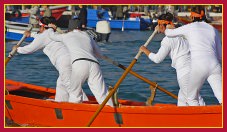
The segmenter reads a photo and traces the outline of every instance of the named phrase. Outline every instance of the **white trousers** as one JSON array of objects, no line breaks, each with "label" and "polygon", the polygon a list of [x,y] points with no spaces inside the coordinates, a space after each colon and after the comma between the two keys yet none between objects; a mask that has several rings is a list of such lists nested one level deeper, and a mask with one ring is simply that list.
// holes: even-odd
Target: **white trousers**
[{"label": "white trousers", "polygon": [[199,106],[198,97],[199,99],[199,92],[203,85],[206,79],[210,85],[213,91],[215,96],[219,102],[220,103],[222,103],[222,74],[221,67],[215,56],[209,55],[201,55],[203,56],[199,56],[192,58],[191,63],[190,82],[188,86],[187,96],[188,104],[191,106]]},{"label": "white trousers", "polygon": [[[187,95],[187,91],[188,91],[187,89],[190,82],[189,83],[190,71],[190,64],[191,66],[190,61],[191,61],[190,56],[185,56],[181,57],[181,58],[177,60],[176,66],[176,70],[177,78],[180,89],[178,93],[178,100],[177,105],[180,106],[188,106]],[[205,106],[205,103],[203,99],[199,93],[198,94],[199,99],[199,103],[201,106]]]},{"label": "white trousers", "polygon": [[[100,68],[100,66],[96,63],[85,60],[78,60],[80,61],[75,61],[72,65],[72,66],[71,85],[69,95],[69,102],[78,103],[82,102],[82,86],[86,80],[87,80],[89,87],[91,91],[94,95],[98,103],[100,104],[104,101],[108,94],[108,90],[105,84]],[[109,99],[107,103],[107,105],[113,106],[113,103],[111,99]]]},{"label": "white trousers", "polygon": [[[64,55],[60,57],[59,57],[56,62],[55,66],[59,73],[59,76],[57,80],[56,88],[55,101],[60,102],[68,102],[69,100],[70,81],[71,78],[72,68],[70,57],[69,55]],[[85,93],[82,90],[83,96],[83,101],[88,101],[88,99]]]}]

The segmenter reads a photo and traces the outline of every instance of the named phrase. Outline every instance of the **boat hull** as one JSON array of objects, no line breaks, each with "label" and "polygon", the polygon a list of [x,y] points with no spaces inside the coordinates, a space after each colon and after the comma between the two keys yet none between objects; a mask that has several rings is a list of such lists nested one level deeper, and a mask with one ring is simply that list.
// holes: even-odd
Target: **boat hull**
[{"label": "boat hull", "polygon": [[[42,97],[49,98],[54,98],[55,90],[34,85],[17,82],[10,80],[6,80],[6,88],[9,90],[10,94],[6,95],[5,98],[6,113],[5,114],[6,118],[13,120],[16,123],[22,125],[34,126],[55,127],[85,127],[93,115],[100,105],[91,97],[89,97],[90,101],[78,104],[70,103],[61,103],[47,100]],[[126,100],[119,100],[120,104],[121,104],[120,108],[113,108],[109,106],[105,106],[97,117],[91,125],[91,127],[222,127],[222,106],[214,105],[212,106],[178,107],[174,105],[165,104],[161,104],[153,106],[146,106],[141,102],[134,102]],[[24,96],[27,91],[27,96]]]},{"label": "boat hull", "polygon": [[[222,25],[220,21],[219,22],[215,22],[209,23],[211,25],[219,31],[222,31]],[[178,21],[184,23],[182,24],[186,24],[191,23],[191,19],[190,21],[187,17],[178,17]]]},{"label": "boat hull", "polygon": [[[16,17],[9,17],[8,20],[16,22],[25,23],[29,23],[29,21],[30,13],[29,13],[26,11],[22,11],[22,16],[20,17],[19,18],[17,13],[15,16]],[[60,17],[61,17],[63,12],[66,11],[67,6],[52,6],[54,7],[50,7],[51,13],[52,11],[52,16],[56,18],[57,21]],[[44,13],[44,9],[41,8],[40,14],[42,17]]]}]

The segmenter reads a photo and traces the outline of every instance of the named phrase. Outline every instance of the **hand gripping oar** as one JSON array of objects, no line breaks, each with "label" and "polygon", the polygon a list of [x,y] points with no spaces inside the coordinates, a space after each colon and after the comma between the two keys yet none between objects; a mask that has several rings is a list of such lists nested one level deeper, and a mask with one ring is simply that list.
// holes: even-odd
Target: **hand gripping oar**
[{"label": "hand gripping oar", "polygon": [[[157,83],[153,82],[146,78],[131,70],[130,69],[129,73],[138,78],[151,85],[155,87]],[[108,57],[106,55],[103,59],[120,68],[124,70],[126,70],[126,67],[125,66],[121,64],[116,61],[114,61]],[[159,86],[157,86],[157,90],[158,89],[163,92],[172,97],[176,99],[178,99],[178,97],[174,94],[170,92]]]},{"label": "hand gripping oar", "polygon": [[[11,59],[16,53],[17,52],[15,48],[14,50],[11,51],[8,56],[5,60],[5,67]],[[25,39],[26,37],[24,34],[23,36],[17,44],[18,48],[20,46]],[[31,31],[32,29],[32,27],[31,24],[27,31]]]},{"label": "hand gripping oar", "polygon": [[[106,98],[102,103],[95,113],[94,114],[89,122],[86,126],[89,127],[95,119],[100,112],[111,97],[115,92],[119,86],[120,84],[124,79],[129,72],[137,61],[140,56],[141,56],[142,52],[140,51],[139,51],[132,62],[130,64],[124,72],[113,88]],[[147,46],[153,38],[157,32],[157,30],[155,30],[149,38],[144,45],[146,48]]]}]

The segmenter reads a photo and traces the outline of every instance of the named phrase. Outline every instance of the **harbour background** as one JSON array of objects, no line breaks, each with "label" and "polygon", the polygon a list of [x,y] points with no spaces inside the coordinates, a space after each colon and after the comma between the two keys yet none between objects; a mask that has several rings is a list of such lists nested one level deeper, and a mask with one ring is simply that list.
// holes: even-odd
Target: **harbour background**
[{"label": "harbour background", "polygon": [[[13,58],[9,63],[6,68],[5,74],[5,78],[32,84],[53,88],[55,88],[58,73],[54,67],[50,62],[47,56],[40,51],[30,55],[18,55]],[[112,30],[110,37],[109,42],[102,43],[98,43],[103,53],[114,60],[127,67],[134,58],[138,51],[140,46],[143,45],[152,33],[152,31],[137,31],[129,30],[122,32],[123,31]],[[168,56],[161,64],[156,64],[152,62],[143,54],[138,60],[132,69],[132,70],[154,82],[158,82],[158,85],[173,93],[177,95],[179,90],[179,88],[176,77],[175,69],[171,67],[171,61]],[[121,84],[118,91],[118,95],[120,99],[124,99],[142,102],[145,102],[151,93],[149,88],[149,84],[142,81],[129,74],[128,74],[125,79]],[[114,86],[123,73],[123,70],[103,60],[99,60],[105,81],[108,86]],[[206,80],[206,82],[201,90],[201,94],[205,101],[207,105],[214,104],[218,104],[218,102],[214,96],[212,90]],[[177,100],[173,98],[158,90],[153,104],[158,103],[167,103],[176,104]],[[160,43],[164,35],[158,34],[150,44],[148,47],[151,51],[157,52],[160,46]],[[11,50],[12,46],[18,42],[16,41],[6,41],[5,58]],[[86,82],[83,88],[86,94],[92,95],[92,94]],[[27,45],[24,42],[23,45]]]}]

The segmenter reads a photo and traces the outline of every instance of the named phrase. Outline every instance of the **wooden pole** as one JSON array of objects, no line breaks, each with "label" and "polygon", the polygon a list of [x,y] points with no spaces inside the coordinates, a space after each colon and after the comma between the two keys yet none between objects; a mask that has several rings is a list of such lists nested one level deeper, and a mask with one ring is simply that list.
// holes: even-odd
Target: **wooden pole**
[{"label": "wooden pole", "polygon": [[[8,56],[5,60],[5,67],[11,59],[16,53],[17,52],[15,48],[14,50],[11,51]],[[16,45],[19,47],[25,39],[26,37],[24,34],[23,36],[20,40]],[[30,25],[29,29],[26,31],[31,31],[32,30],[32,26]]]},{"label": "wooden pole", "polygon": [[[155,87],[156,85],[156,83],[151,81],[150,80],[146,78],[131,70],[130,69],[129,73],[145,82]],[[108,57],[106,55],[105,58],[102,58],[105,60],[118,67],[124,70],[126,70],[126,67],[124,65],[120,64],[116,61],[114,61]],[[174,98],[174,99],[178,99],[178,97],[174,94],[166,90],[160,86],[157,86],[157,88],[161,91]]]},{"label": "wooden pole", "polygon": [[[94,114],[87,125],[85,126],[89,127],[93,122],[100,112],[111,97],[116,91],[121,83],[127,75],[137,61],[140,56],[141,56],[142,52],[140,50],[135,57],[125,71],[115,85],[111,91],[106,98],[102,103],[95,113]],[[146,48],[147,46],[153,38],[157,32],[157,30],[155,30],[149,38],[144,45]]]}]

